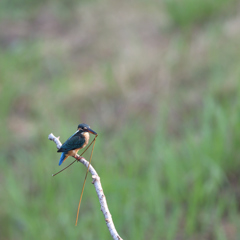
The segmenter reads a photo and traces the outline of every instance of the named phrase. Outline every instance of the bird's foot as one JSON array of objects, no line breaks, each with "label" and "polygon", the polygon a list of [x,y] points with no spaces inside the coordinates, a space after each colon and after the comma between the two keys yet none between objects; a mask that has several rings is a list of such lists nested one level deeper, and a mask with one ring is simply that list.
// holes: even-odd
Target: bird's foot
[{"label": "bird's foot", "polygon": [[78,155],[75,155],[75,159],[79,162],[82,158],[83,160],[83,157]]}]

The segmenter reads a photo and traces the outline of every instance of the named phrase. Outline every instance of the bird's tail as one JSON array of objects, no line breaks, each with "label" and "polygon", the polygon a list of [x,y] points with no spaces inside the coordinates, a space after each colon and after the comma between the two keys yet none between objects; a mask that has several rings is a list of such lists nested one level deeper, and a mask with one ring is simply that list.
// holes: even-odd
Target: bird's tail
[{"label": "bird's tail", "polygon": [[59,166],[63,163],[68,156],[67,156],[65,152],[62,152],[59,162]]}]

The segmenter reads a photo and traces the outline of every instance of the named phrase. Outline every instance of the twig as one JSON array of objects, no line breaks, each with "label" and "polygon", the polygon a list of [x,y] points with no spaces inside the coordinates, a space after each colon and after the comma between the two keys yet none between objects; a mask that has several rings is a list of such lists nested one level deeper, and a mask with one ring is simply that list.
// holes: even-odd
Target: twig
[{"label": "twig", "polygon": [[[101,208],[101,210],[103,214],[108,228],[111,235],[114,240],[123,240],[118,234],[116,230],[113,222],[112,217],[108,208],[108,207],[105,195],[104,195],[102,187],[100,180],[100,178],[97,173],[95,169],[93,168],[91,164],[90,163],[89,170],[89,171],[92,175],[92,179],[93,179],[92,183],[94,184],[99,200]],[[48,139],[54,141],[57,146],[58,150],[62,145],[59,139],[59,137],[55,137],[52,133],[48,136]],[[88,161],[78,155],[74,158],[77,160],[87,167],[88,169]]]}]

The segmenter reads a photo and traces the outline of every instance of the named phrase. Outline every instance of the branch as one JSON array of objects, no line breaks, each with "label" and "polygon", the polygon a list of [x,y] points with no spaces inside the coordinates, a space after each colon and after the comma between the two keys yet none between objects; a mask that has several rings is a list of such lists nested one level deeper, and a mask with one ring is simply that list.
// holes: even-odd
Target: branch
[{"label": "branch", "polygon": [[[97,173],[95,169],[90,164],[89,171],[92,175],[92,179],[93,179],[92,183],[94,184],[99,200],[101,206],[101,210],[103,214],[108,228],[111,235],[114,240],[123,240],[118,234],[116,230],[113,222],[112,217],[108,208],[108,207],[105,195],[104,195],[102,187],[100,180],[100,178]],[[59,139],[61,137],[56,137],[51,133],[48,137],[48,139],[54,141],[54,142],[59,150],[62,144],[61,143]],[[88,168],[88,161],[86,160],[82,157],[78,155],[75,158],[75,159],[83,164]]]}]

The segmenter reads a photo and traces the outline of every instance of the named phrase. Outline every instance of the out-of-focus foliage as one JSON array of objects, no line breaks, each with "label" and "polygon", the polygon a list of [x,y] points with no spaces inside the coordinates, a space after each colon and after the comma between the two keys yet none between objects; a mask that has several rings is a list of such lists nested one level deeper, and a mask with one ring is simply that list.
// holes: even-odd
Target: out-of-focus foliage
[{"label": "out-of-focus foliage", "polygon": [[217,18],[223,16],[223,17],[228,14],[232,14],[232,9],[235,5],[236,0],[217,0],[219,1],[211,0],[201,0],[203,1],[195,0],[181,0],[183,1],[175,0],[164,0],[169,17],[174,23],[177,27],[184,27],[194,26],[194,25],[208,22],[210,20],[214,21],[214,17]]},{"label": "out-of-focus foliage", "polygon": [[[58,163],[60,157],[54,144],[46,138],[52,132],[64,142],[76,129],[80,122],[88,123],[99,135],[95,147],[92,163],[100,175],[103,187],[116,228],[123,239],[210,240],[234,240],[240,237],[239,204],[240,163],[239,159],[240,127],[239,121],[240,103],[240,31],[239,4],[235,1],[122,1],[27,1],[12,1],[2,0],[0,4],[0,121],[1,126],[0,149],[0,231],[1,239],[111,239],[101,212],[96,194],[89,177],[84,192],[78,227],[74,226],[77,207],[86,169],[80,164],[75,163],[71,168],[52,179],[52,174],[59,170]],[[84,156],[89,159],[89,153]]]}]

